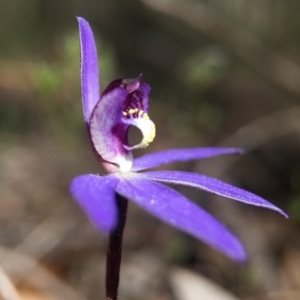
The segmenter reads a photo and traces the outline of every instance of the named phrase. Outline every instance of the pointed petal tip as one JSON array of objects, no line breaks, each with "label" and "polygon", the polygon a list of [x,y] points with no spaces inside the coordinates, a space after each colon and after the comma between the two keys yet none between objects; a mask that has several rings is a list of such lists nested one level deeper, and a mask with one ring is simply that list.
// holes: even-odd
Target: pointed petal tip
[{"label": "pointed petal tip", "polygon": [[245,263],[243,264],[247,263],[248,259],[248,256],[243,246],[241,246],[239,252],[237,253],[233,256],[231,256],[232,259],[239,263]]},{"label": "pointed petal tip", "polygon": [[85,26],[89,26],[89,24],[84,18],[77,16],[76,17],[78,24],[78,25],[80,29]]},{"label": "pointed petal tip", "polygon": [[85,23],[88,24],[88,23],[83,17],[77,16],[76,17],[76,18],[78,22],[79,23],[83,23],[81,24]]},{"label": "pointed petal tip", "polygon": [[282,210],[274,205],[269,203],[269,205],[253,205],[256,206],[261,207],[275,212],[287,219],[289,219],[288,213],[287,215],[283,210]]},{"label": "pointed petal tip", "polygon": [[266,203],[268,204],[260,205],[254,205],[260,207],[270,210],[271,210],[277,213],[287,219],[289,219],[289,218],[288,214],[283,211],[283,210],[276,206],[271,203]]},{"label": "pointed petal tip", "polygon": [[233,153],[241,155],[245,154],[247,152],[243,149],[239,148],[233,148]]},{"label": "pointed petal tip", "polygon": [[282,210],[278,208],[275,210],[277,212],[287,219],[289,219],[288,213],[287,215],[283,210]]},{"label": "pointed petal tip", "polygon": [[[243,264],[247,263],[248,259],[248,255],[241,241],[233,234],[229,231],[228,231],[227,235],[224,240],[222,247],[218,246],[213,247],[222,253],[229,258],[238,263]],[[227,242],[230,241],[230,243]]]},{"label": "pointed petal tip", "polygon": [[[229,258],[234,261],[241,264],[246,264],[248,261],[248,255],[244,247],[244,246],[238,238],[229,231],[228,232],[228,236],[224,239],[224,243],[222,248],[219,246],[213,247],[217,250],[221,252],[221,253]],[[231,240],[230,244],[225,243],[227,239],[227,241]]]},{"label": "pointed petal tip", "polygon": [[[242,155],[246,153],[246,150],[245,150],[241,148],[237,148],[233,147],[234,148],[222,148],[226,151],[227,149],[227,153],[225,152],[224,154]],[[220,149],[222,149],[221,147]]]}]

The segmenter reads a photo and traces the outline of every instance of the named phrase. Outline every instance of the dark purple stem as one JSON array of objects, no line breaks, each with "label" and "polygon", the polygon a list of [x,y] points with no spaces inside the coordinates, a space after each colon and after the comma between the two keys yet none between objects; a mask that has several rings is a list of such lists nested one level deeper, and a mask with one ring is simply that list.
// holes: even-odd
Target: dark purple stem
[{"label": "dark purple stem", "polygon": [[126,221],[127,212],[128,200],[116,194],[116,203],[118,210],[118,224],[114,231],[109,235],[109,242],[107,250],[106,269],[106,300],[117,300],[120,272],[120,268],[122,252],[122,245],[123,233]]}]

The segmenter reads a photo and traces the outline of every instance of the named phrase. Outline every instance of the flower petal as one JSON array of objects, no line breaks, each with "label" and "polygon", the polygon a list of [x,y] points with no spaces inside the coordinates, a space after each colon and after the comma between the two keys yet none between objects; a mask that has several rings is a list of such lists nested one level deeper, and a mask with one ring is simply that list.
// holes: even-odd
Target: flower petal
[{"label": "flower petal", "polygon": [[81,84],[82,100],[84,119],[86,123],[88,123],[92,112],[100,96],[99,83],[99,78],[98,63],[97,52],[95,42],[92,31],[87,21],[81,17],[77,17],[78,22],[79,26],[80,44],[81,54]]},{"label": "flower petal", "polygon": [[82,175],[74,178],[71,183],[70,190],[74,197],[77,202],[81,208],[86,214],[90,220],[95,226],[98,229],[105,232],[109,232],[113,230],[116,224],[117,220],[117,212],[115,200],[115,193],[114,188],[117,184],[119,180],[115,177],[111,176],[105,176],[101,177],[96,175],[88,174],[90,175]]},{"label": "flower petal", "polygon": [[116,188],[116,192],[125,197],[132,200],[153,215],[165,222],[197,238],[202,240],[235,260],[243,261],[246,257],[244,250],[237,238],[232,235],[229,231],[208,213],[199,207],[192,203],[182,195],[168,187],[162,185],[158,183],[140,178],[136,173],[135,177],[128,178],[120,181]]},{"label": "flower petal", "polygon": [[189,186],[203,190],[224,197],[242,202],[248,204],[261,207],[267,208],[275,211],[281,214],[286,217],[287,216],[283,211],[266,200],[256,195],[242,189],[233,186],[213,178],[198,174],[194,173],[178,171],[155,171],[153,172],[147,172],[141,173],[150,179],[162,182]]},{"label": "flower petal", "polygon": [[213,148],[196,148],[178,149],[174,149],[157,152],[145,155],[135,159],[133,166],[132,171],[138,171],[147,169],[159,166],[165,164],[174,162],[179,161],[183,162],[184,161],[202,159],[219,155],[228,154],[239,154],[243,153],[243,150],[236,148],[219,148],[215,147]]}]

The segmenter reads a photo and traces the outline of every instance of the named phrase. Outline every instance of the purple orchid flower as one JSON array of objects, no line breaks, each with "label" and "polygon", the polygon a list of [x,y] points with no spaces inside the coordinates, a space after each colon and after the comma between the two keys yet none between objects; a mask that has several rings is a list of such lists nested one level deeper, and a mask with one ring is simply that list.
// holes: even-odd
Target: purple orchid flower
[{"label": "purple orchid flower", "polygon": [[[159,219],[205,242],[231,258],[240,261],[245,260],[246,254],[239,240],[207,212],[191,202],[182,195],[161,183],[167,183],[190,186],[227,198],[245,203],[270,209],[287,216],[282,210],[260,197],[251,193],[213,178],[194,173],[178,171],[145,171],[145,170],[176,161],[184,161],[207,158],[219,155],[241,153],[241,149],[231,148],[209,148],[175,149],[153,153],[134,159],[131,150],[147,146],[155,138],[155,126],[148,116],[148,100],[150,92],[150,86],[141,80],[141,76],[134,79],[121,79],[113,81],[100,95],[96,46],[90,26],[83,18],[78,18],[80,34],[81,58],[81,79],[82,99],[84,119],[95,154],[108,173],[105,177],[91,174],[78,176],[71,182],[71,192],[78,203],[95,227],[101,231],[110,233],[116,228],[118,221],[118,208],[116,202],[116,195],[129,199]],[[128,142],[128,131],[130,126],[136,126],[142,132],[143,138],[139,144],[130,146]]]}]

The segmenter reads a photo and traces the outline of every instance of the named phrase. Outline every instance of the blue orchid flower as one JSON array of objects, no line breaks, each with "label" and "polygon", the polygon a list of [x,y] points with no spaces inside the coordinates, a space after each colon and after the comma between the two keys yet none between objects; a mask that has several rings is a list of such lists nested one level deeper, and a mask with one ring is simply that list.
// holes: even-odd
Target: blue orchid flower
[{"label": "blue orchid flower", "polygon": [[[81,82],[83,113],[90,141],[97,158],[108,174],[104,176],[100,176],[91,174],[79,176],[73,179],[70,190],[77,202],[97,229],[103,232],[111,233],[116,227],[118,222],[118,211],[116,203],[116,194],[132,201],[151,214],[164,222],[181,230],[208,244],[234,260],[241,261],[245,260],[246,256],[244,249],[239,240],[211,215],[176,191],[162,183],[185,185],[212,193],[226,198],[276,211],[286,217],[283,211],[264,199],[249,192],[207,176],[194,173],[178,171],[146,171],[150,169],[170,162],[203,159],[219,155],[241,153],[241,149],[231,148],[209,148],[175,149],[147,154],[138,158],[134,159],[131,151],[138,148],[146,147],[155,138],[155,126],[148,115],[148,100],[150,92],[150,86],[141,80],[141,75],[134,79],[119,79],[111,82],[100,96],[99,83],[99,76],[96,47],[92,31],[88,23],[82,18],[78,18],[80,36],[81,58]],[[128,140],[128,133],[130,126],[135,126],[141,131],[143,136],[142,141],[138,144],[130,146]]]}]

